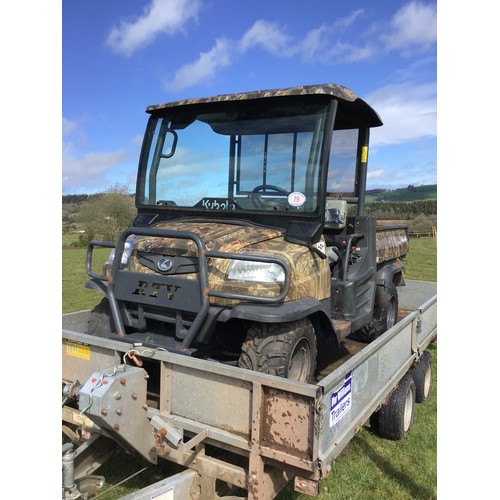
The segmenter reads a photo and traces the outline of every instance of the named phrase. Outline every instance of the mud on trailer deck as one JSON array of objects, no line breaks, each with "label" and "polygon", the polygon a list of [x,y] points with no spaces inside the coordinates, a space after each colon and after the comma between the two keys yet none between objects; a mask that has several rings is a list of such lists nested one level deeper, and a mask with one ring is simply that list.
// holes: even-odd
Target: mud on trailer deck
[{"label": "mud on trailer deck", "polygon": [[130,500],[161,498],[178,500],[188,498],[216,499],[231,491],[230,487],[246,489],[250,500],[274,498],[290,480],[294,480],[295,491],[314,496],[319,492],[320,480],[331,470],[336,458],[373,414],[378,411],[382,435],[394,439],[404,438],[411,427],[414,403],[426,399],[430,381],[429,360],[423,351],[437,337],[437,283],[406,280],[406,286],[400,288],[400,316],[397,324],[369,345],[348,339],[344,341],[344,357],[320,372],[313,384],[306,384],[226,365],[84,334],[89,312],[83,311],[63,315],[63,430],[74,442],[63,445],[63,498],[88,498],[101,489],[105,479],[93,474],[119,444],[131,452],[140,454],[154,465],[161,458],[186,467],[185,471],[126,497]]}]

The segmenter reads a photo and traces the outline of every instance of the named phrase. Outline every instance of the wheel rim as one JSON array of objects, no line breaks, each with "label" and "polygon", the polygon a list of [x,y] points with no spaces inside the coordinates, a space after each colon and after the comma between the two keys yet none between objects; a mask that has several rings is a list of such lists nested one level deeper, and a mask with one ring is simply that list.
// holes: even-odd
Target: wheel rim
[{"label": "wheel rim", "polygon": [[390,329],[396,322],[397,309],[396,304],[395,297],[391,298],[390,304],[387,310],[387,317],[386,321],[387,325],[387,329]]},{"label": "wheel rim", "polygon": [[413,393],[411,389],[410,388],[407,392],[404,410],[404,415],[403,419],[404,427],[404,432],[406,433],[409,429],[411,425],[412,420],[413,408]]},{"label": "wheel rim", "polygon": [[302,337],[296,345],[291,355],[289,364],[288,365],[288,373],[287,378],[293,380],[301,382],[306,382],[309,376],[311,364],[310,355],[310,347],[308,341]]},{"label": "wheel rim", "polygon": [[424,386],[423,388],[424,392],[424,396],[425,400],[429,395],[432,381],[432,373],[430,365],[429,365],[426,370],[424,380]]}]

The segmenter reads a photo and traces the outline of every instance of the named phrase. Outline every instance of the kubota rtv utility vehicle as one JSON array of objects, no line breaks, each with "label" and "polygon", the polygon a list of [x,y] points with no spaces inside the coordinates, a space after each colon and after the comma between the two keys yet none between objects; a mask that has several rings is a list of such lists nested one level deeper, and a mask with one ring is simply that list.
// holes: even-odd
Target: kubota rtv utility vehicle
[{"label": "kubota rtv utility vehicle", "polygon": [[[140,155],[136,194],[137,216],[133,226],[122,233],[116,244],[93,240],[88,249],[87,266],[90,277],[87,286],[101,291],[106,296],[92,312],[88,333],[235,365],[308,383],[321,368],[340,355],[342,338],[351,335],[371,341],[396,323],[398,304],[397,286],[404,284],[402,259],[408,250],[406,227],[377,227],[375,218],[364,214],[370,128],[383,125],[377,113],[350,90],[335,83],[192,99],[147,107],[149,118]],[[114,248],[102,274],[92,271],[92,257],[95,246],[108,246]]]}]

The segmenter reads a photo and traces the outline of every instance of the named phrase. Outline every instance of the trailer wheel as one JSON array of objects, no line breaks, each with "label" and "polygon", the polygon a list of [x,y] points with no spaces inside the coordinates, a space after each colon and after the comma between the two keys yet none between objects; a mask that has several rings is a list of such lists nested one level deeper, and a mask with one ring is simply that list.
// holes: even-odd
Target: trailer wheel
[{"label": "trailer wheel", "polygon": [[413,423],[416,389],[414,379],[408,372],[402,379],[397,387],[391,394],[387,403],[382,406],[378,413],[378,430],[381,437],[393,440],[400,440],[406,438]]},{"label": "trailer wheel", "polygon": [[432,384],[432,356],[428,351],[424,351],[417,365],[413,368],[410,371],[415,383],[416,389],[416,403],[421,403],[428,399]]},{"label": "trailer wheel", "polygon": [[107,298],[103,298],[100,303],[95,306],[91,311],[91,314],[88,322],[86,334],[92,335],[103,338],[110,338],[112,333],[115,330],[109,302]]},{"label": "trailer wheel", "polygon": [[396,286],[392,283],[387,283],[384,285],[378,285],[377,290],[374,308],[373,318],[370,324],[365,327],[360,331],[361,335],[366,341],[371,342],[380,336],[392,327],[397,322],[398,308],[398,294]]},{"label": "trailer wheel", "polygon": [[282,377],[301,382],[312,382],[315,370],[317,349],[315,332],[309,319],[304,319],[298,321],[280,324],[274,324],[254,323],[249,329],[245,340],[242,345],[242,349],[238,365],[243,368]]}]

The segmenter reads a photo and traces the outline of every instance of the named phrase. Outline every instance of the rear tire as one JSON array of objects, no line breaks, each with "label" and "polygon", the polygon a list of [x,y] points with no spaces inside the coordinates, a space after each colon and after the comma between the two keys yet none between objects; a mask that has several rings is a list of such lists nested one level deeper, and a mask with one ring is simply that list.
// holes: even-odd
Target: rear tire
[{"label": "rear tire", "polygon": [[88,323],[86,333],[92,335],[103,338],[110,338],[112,334],[115,330],[114,323],[112,318],[110,305],[108,300],[105,296],[92,310]]},{"label": "rear tire", "polygon": [[254,323],[248,330],[246,339],[243,343],[238,365],[243,368],[282,377],[301,382],[312,382],[315,370],[317,350],[315,333],[311,323],[307,318],[299,321],[280,324],[274,324]]},{"label": "rear tire", "polygon": [[410,371],[415,383],[416,389],[416,403],[421,403],[428,399],[432,385],[432,356],[428,351],[424,351],[417,365],[413,368]]},{"label": "rear tire", "polygon": [[369,342],[373,341],[395,325],[397,320],[398,310],[398,294],[396,286],[392,283],[387,283],[383,286],[379,285],[381,289],[377,289],[376,302],[374,306],[373,318],[370,324],[365,327],[361,330],[361,335],[363,339]]},{"label": "rear tire", "polygon": [[381,437],[393,440],[400,440],[406,438],[413,423],[416,388],[414,380],[410,373],[407,373],[402,379],[396,389],[390,394],[388,402],[382,406],[378,413],[378,430]]}]

